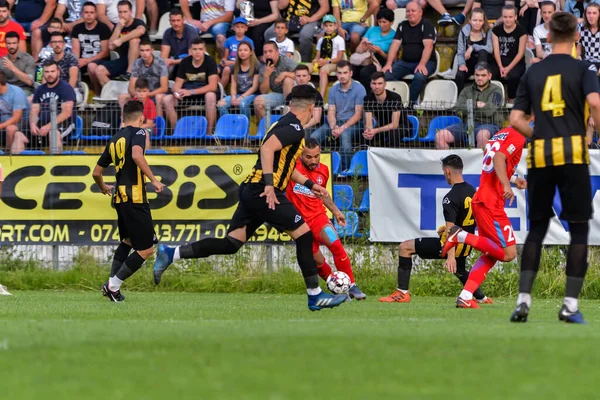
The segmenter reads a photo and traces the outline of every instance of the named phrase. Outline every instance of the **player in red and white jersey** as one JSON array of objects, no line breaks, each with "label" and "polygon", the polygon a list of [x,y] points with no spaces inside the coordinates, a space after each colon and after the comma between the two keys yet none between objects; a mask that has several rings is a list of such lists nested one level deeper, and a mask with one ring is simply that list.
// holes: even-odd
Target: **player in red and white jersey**
[{"label": "player in red and white jersey", "polygon": [[480,251],[484,254],[479,258],[471,270],[467,281],[461,293],[456,301],[457,308],[479,308],[477,302],[473,300],[473,293],[481,284],[492,267],[499,261],[511,262],[516,256],[516,243],[513,228],[506,214],[504,207],[506,200],[513,202],[514,196],[511,186],[511,181],[520,189],[524,189],[528,186],[525,180],[513,175],[520,160],[523,148],[526,141],[524,137],[512,127],[508,127],[499,131],[487,143],[484,150],[483,167],[479,187],[472,200],[472,208],[478,229],[478,236],[465,232],[457,226],[451,228],[442,252],[442,258],[452,248],[461,243],[465,243]]},{"label": "player in red and white jersey", "polygon": [[[292,182],[286,188],[286,196],[294,205],[310,228],[313,234],[313,255],[318,267],[318,275],[325,280],[332,273],[332,269],[327,263],[320,249],[320,245],[326,245],[332,253],[337,270],[345,273],[349,276],[351,283],[349,296],[357,300],[365,300],[366,296],[355,283],[350,260],[336,231],[326,213],[326,207],[332,212],[335,219],[342,226],[346,226],[346,220],[344,215],[329,196],[320,198],[316,196],[307,188],[299,183]],[[296,169],[307,178],[321,186],[325,187],[329,179],[329,168],[324,164],[320,163],[320,147],[317,141],[311,138],[307,140],[302,154],[296,165]]]}]

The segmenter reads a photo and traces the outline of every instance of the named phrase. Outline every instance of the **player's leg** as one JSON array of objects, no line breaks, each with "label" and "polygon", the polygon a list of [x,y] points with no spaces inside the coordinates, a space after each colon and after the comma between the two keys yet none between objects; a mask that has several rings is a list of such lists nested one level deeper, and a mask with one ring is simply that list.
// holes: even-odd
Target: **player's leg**
[{"label": "player's leg", "polygon": [[320,243],[313,238],[313,257],[317,265],[318,274],[325,282],[332,273],[332,270],[330,265],[327,262],[324,256],[319,248]]},{"label": "player's leg", "polygon": [[422,239],[416,239],[414,240],[409,240],[402,242],[399,246],[399,259],[397,273],[397,279],[398,285],[396,290],[388,296],[379,299],[380,302],[393,302],[408,303],[411,299],[409,291],[409,285],[412,266],[412,255],[416,253],[415,246],[415,242]]},{"label": "player's leg", "polygon": [[131,241],[127,237],[121,241],[114,254],[110,273],[110,277],[115,276],[129,255],[132,249]]},{"label": "player's leg", "polygon": [[[469,273],[466,269],[466,257],[456,257],[456,271],[454,274],[464,286],[468,280]],[[485,295],[480,286],[473,293],[473,297],[481,304],[492,304],[493,300]]]}]

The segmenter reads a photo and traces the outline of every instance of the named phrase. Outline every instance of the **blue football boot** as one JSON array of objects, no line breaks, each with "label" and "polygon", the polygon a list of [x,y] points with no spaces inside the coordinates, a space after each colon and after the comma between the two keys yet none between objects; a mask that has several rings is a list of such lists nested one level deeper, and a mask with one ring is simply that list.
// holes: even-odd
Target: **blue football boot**
[{"label": "blue football boot", "polygon": [[162,275],[166,270],[173,262],[173,257],[175,248],[160,244],[158,248],[157,254],[153,270],[154,277],[154,281],[157,286],[160,283]]}]

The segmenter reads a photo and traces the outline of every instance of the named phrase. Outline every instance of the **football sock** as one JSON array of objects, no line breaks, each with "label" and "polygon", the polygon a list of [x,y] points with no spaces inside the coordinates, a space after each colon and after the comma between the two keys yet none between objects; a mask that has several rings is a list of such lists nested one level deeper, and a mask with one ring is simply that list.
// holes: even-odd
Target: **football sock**
[{"label": "football sock", "polygon": [[227,236],[226,238],[218,239],[210,238],[202,240],[185,245],[179,247],[179,254],[182,259],[199,258],[204,258],[213,255],[235,254],[244,243],[234,238]]},{"label": "football sock", "polygon": [[[569,223],[571,239],[567,255],[566,272],[567,277],[565,303],[569,311],[573,312],[577,310],[577,303],[576,299],[579,297],[584,281],[588,266],[587,258],[588,256],[588,245],[587,247],[589,228],[589,224],[587,221],[582,223]],[[567,299],[572,299],[568,304]],[[575,307],[574,309],[570,307]]]},{"label": "football sock", "polygon": [[109,278],[108,286],[111,291],[115,292],[119,290],[123,282],[124,281],[120,279],[116,276],[114,276]]},{"label": "football sock", "polygon": [[307,290],[307,294],[312,296],[320,294],[322,291],[320,287],[316,287],[318,288],[308,288]]},{"label": "football sock", "polygon": [[306,284],[307,289],[315,289],[319,287],[319,279],[317,266],[312,253],[312,247],[313,237],[312,232],[308,231],[296,239],[296,250],[297,260]]},{"label": "football sock", "polygon": [[128,278],[134,274],[138,269],[140,269],[145,260],[137,251],[134,251],[125,261],[122,266],[117,273],[116,277],[122,281],[126,280]]},{"label": "football sock", "polygon": [[326,260],[325,260],[323,264],[319,266],[317,266],[318,271],[318,275],[324,280],[328,280],[327,279],[332,272],[332,270]]},{"label": "football sock", "polygon": [[463,243],[467,244],[483,253],[488,255],[497,260],[502,261],[504,260],[504,249],[497,244],[491,240],[485,237],[479,236],[465,232],[466,234],[465,238]]},{"label": "football sock", "polygon": [[412,257],[405,257],[399,256],[398,273],[398,289],[408,291],[409,287],[410,278],[412,267]]},{"label": "football sock", "polygon": [[173,262],[177,261],[177,260],[181,259],[180,252],[180,246],[177,246],[174,251],[173,258]]},{"label": "football sock", "polygon": [[473,295],[470,291],[463,289],[460,294],[459,297],[465,300],[471,300],[473,299]]},{"label": "football sock", "polygon": [[133,247],[123,242],[121,242],[115,251],[113,259],[111,268],[110,277],[115,276],[128,256],[132,248]]},{"label": "football sock", "polygon": [[525,303],[530,309],[531,305],[531,297],[530,293],[519,293],[517,301],[517,306],[523,303]]},{"label": "football sock", "polygon": [[569,312],[576,312],[578,309],[578,299],[576,298],[570,297],[566,297],[564,298],[564,302],[563,304],[565,305]]},{"label": "football sock", "polygon": [[348,275],[351,283],[354,283],[355,281],[351,264],[349,257],[346,252],[341,241],[338,239],[330,245],[329,248],[333,255],[335,265],[338,271],[342,271]]},{"label": "football sock", "polygon": [[[464,263],[457,260],[457,272],[455,273],[454,274],[464,286],[468,280],[469,275],[465,268]],[[473,293],[473,297],[477,299],[478,300],[484,300],[486,297],[484,293],[481,289],[482,288],[477,288]]]},{"label": "football sock", "polygon": [[464,290],[473,293],[476,291],[485,279],[488,272],[492,269],[497,260],[483,254],[477,261],[471,270],[466,285],[465,283]]},{"label": "football sock", "polygon": [[521,269],[519,283],[519,293],[526,294],[530,294],[532,289],[533,284],[538,271],[541,257],[542,243],[549,225],[549,220],[545,220],[541,221],[537,220],[530,222],[530,229],[523,247],[523,250],[521,256]]}]

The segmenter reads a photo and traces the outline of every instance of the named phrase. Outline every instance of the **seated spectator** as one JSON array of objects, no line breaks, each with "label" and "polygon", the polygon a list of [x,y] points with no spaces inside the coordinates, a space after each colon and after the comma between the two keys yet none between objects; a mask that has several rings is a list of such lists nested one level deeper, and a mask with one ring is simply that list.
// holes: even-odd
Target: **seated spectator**
[{"label": "seated spectator", "polygon": [[593,3],[595,4],[589,4],[585,11],[584,17],[584,21],[580,29],[580,37],[577,46],[577,55],[583,60],[592,63],[598,67],[600,66],[600,24],[599,20],[600,16],[600,5]]},{"label": "seated spectator", "polygon": [[472,11],[469,24],[465,25],[459,34],[457,48],[457,56],[458,70],[455,79],[459,93],[463,90],[466,80],[474,74],[474,67],[480,62],[489,62],[491,65],[491,58],[493,45],[492,42],[492,34],[485,14],[482,9],[477,8]]},{"label": "seated spectator", "polygon": [[[389,50],[395,35],[396,31],[391,28],[394,20],[394,13],[388,9],[381,9],[377,15],[377,26],[369,28],[355,52],[357,54],[364,54],[367,52],[371,55],[371,59],[363,59],[359,65],[353,64],[353,56],[350,60],[353,65],[353,76],[358,77],[360,83],[364,86],[368,94],[370,90],[371,75],[378,70],[376,69],[386,63]],[[373,55],[379,64],[379,65],[374,64]]]},{"label": "seated spectator", "polygon": [[[99,21],[104,23],[113,31],[121,18],[118,10],[118,6],[121,0],[96,0],[97,12]],[[128,1],[131,7],[131,14],[137,19],[141,19],[145,6],[145,0],[124,0]]]},{"label": "seated spectator", "polygon": [[166,63],[169,68],[170,74],[170,79],[175,79],[177,69],[183,58],[188,57],[188,50],[191,46],[192,40],[199,36],[197,28],[185,23],[181,9],[175,8],[170,11],[169,19],[171,27],[166,30],[163,36],[161,48],[161,57]]},{"label": "seated spectator", "polygon": [[477,147],[484,148],[487,142],[500,128],[503,124],[503,119],[498,110],[502,104],[502,92],[500,88],[490,82],[492,77],[490,66],[486,63],[478,63],[475,68],[475,84],[467,87],[460,93],[457,104],[456,109],[463,114],[463,119],[465,123],[451,125],[446,128],[437,131],[435,141],[437,149],[448,149],[451,144],[467,146],[469,142],[468,135],[468,125],[466,122],[468,119],[467,100],[472,100],[474,109],[474,132]]},{"label": "seated spectator", "polygon": [[516,23],[517,13],[516,9],[513,5],[508,5],[503,8],[502,14],[503,22],[504,23],[493,28],[493,53],[500,72],[500,79],[508,84],[508,103],[512,104],[516,96],[517,90],[522,76],[525,72],[526,68],[525,60],[524,56],[527,42],[527,34],[524,28],[523,28]]},{"label": "seated spectator", "polygon": [[251,114],[251,108],[259,88],[259,63],[254,53],[252,46],[249,42],[241,41],[237,47],[235,64],[233,66],[233,75],[231,75],[231,86],[230,95],[219,101],[219,108],[221,115],[229,114],[229,107],[239,107],[240,113],[246,115],[250,122]]},{"label": "seated spectator", "polygon": [[12,31],[16,32],[19,36],[20,40],[19,45],[19,50],[22,52],[27,52],[26,37],[23,28],[16,22],[10,19],[10,13],[8,3],[4,0],[0,0],[0,57],[6,56],[8,52],[6,47],[5,38],[7,33]]},{"label": "seated spectator", "polygon": [[10,150],[11,154],[16,154],[20,152],[16,147],[13,152],[13,148],[16,142],[22,142],[25,137],[22,131],[26,127],[27,119],[27,112],[29,107],[29,103],[24,92],[18,87],[7,83],[7,79],[5,73],[0,70],[0,138],[3,148]]},{"label": "seated spectator", "polygon": [[543,23],[535,27],[533,34],[535,46],[535,56],[531,61],[532,64],[542,60],[552,53],[552,44],[547,39],[549,31],[549,22],[552,16],[556,11],[556,4],[550,1],[545,1],[540,4],[541,15],[542,14]]},{"label": "seated spectator", "polygon": [[[419,0],[419,5],[424,9],[428,4],[436,11],[441,14],[442,18],[437,22],[439,26],[445,27],[454,23],[460,26],[464,23],[469,12],[473,6],[474,0],[467,0],[464,8],[462,12],[454,16],[451,15],[444,6],[442,0]],[[387,9],[394,10],[397,8],[405,8],[407,4],[414,0],[386,0],[385,3]]]},{"label": "seated spectator", "polygon": [[538,0],[521,0],[519,5],[518,18],[517,20],[519,25],[524,28],[527,33],[529,38],[532,38],[534,28],[539,24],[538,19],[540,9]]},{"label": "seated spectator", "polygon": [[[317,92],[317,96],[311,120],[304,126],[305,132],[307,138],[318,128],[322,125],[323,112],[324,100],[320,93]],[[314,87],[311,81],[311,76],[308,65],[303,64],[298,64],[295,69],[295,85],[310,85]],[[286,102],[288,105],[291,101],[291,93],[286,98]]]},{"label": "seated spectator", "polygon": [[214,37],[217,47],[219,59],[224,59],[224,45],[227,33],[231,27],[231,22],[233,18],[233,13],[235,9],[235,0],[181,0],[180,5],[187,22],[197,27],[201,34],[208,33]]},{"label": "seated spectator", "polygon": [[275,28],[274,28],[276,36],[270,40],[276,43],[278,47],[281,56],[286,56],[290,58],[293,58],[295,47],[294,43],[291,39],[287,38],[288,28],[288,22],[284,19],[279,19],[274,23]]},{"label": "seated spectator", "polygon": [[[47,60],[43,67],[43,76],[45,83],[37,87],[34,93],[29,120],[30,133],[29,137],[16,137],[13,145],[16,152],[21,152],[27,143],[36,148],[53,147],[56,146],[58,152],[62,152],[63,139],[70,134],[74,132],[76,116],[75,111],[75,93],[72,87],[66,82],[60,79],[60,70],[57,64],[54,60]],[[51,125],[51,116],[50,105],[51,99],[57,100],[57,125],[58,129],[56,143],[51,147],[49,140]]]},{"label": "seated spectator", "polygon": [[[83,22],[82,15],[82,4],[81,0],[58,0],[58,4],[55,12],[53,17],[58,18],[63,22],[63,28],[66,33],[70,35],[75,25],[79,23]],[[65,13],[67,13],[67,17],[65,19]]]},{"label": "seated spectator", "polygon": [[363,117],[363,103],[366,92],[363,86],[352,79],[352,71],[351,66],[348,61],[343,60],[337,64],[337,76],[339,83],[334,84],[330,89],[328,95],[328,110],[326,123],[314,132],[311,137],[317,140],[322,148],[328,140],[336,141],[338,138],[340,141],[341,169],[346,170],[349,166],[353,153],[352,142],[358,140],[363,132],[362,115]]},{"label": "seated spectator", "polygon": [[191,55],[183,60],[179,67],[176,80],[172,90],[173,94],[165,95],[163,102],[163,106],[170,125],[174,128],[177,122],[177,115],[175,108],[179,103],[191,105],[195,105],[206,104],[206,116],[208,123],[208,133],[212,135],[216,120],[216,108],[217,102],[220,98],[220,94],[218,88],[218,74],[216,61],[206,53],[206,48],[204,40],[198,36],[192,42],[189,52]]},{"label": "seated spectator", "polygon": [[227,39],[224,44],[225,50],[224,57],[221,61],[219,67],[222,74],[221,83],[225,89],[229,83],[231,75],[231,70],[236,61],[236,57],[238,45],[243,41],[248,42],[254,49],[254,44],[252,40],[244,35],[248,29],[246,18],[238,17],[233,22],[233,30],[235,34]]},{"label": "seated spectator", "polygon": [[152,35],[156,34],[158,32],[158,28],[159,18],[169,10],[172,6],[171,1],[169,0],[146,0],[146,12],[148,19],[149,34]]},{"label": "seated spectator", "polygon": [[[279,4],[278,0],[271,0],[267,1],[257,1],[253,2],[254,19],[249,19],[243,12],[241,16],[247,18],[249,29],[247,35],[249,37],[253,40],[255,47],[255,53],[257,58],[261,58],[263,54],[263,46],[265,42],[265,32],[272,24],[274,22],[280,18],[279,8]],[[240,4],[246,0],[236,0],[236,8],[240,9]]]},{"label": "seated spectator", "polygon": [[119,103],[122,109],[124,104],[136,95],[136,83],[138,79],[144,78],[149,89],[148,98],[155,102],[158,108],[162,110],[161,104],[164,97],[169,91],[168,72],[168,68],[164,60],[159,57],[155,57],[153,53],[152,43],[145,37],[140,44],[140,58],[134,62],[128,88],[128,93],[119,95]]},{"label": "seated spectator", "polygon": [[35,71],[35,63],[33,57],[29,54],[19,50],[19,44],[20,40],[19,35],[15,32],[11,31],[6,34],[5,40],[8,52],[6,56],[1,59],[0,65],[0,69],[4,74],[8,83],[18,87],[24,91],[27,96],[33,94],[33,86]]},{"label": "seated spectator", "polygon": [[368,29],[367,21],[371,18],[371,15],[375,15],[379,8],[379,0],[354,0],[350,2],[341,0],[333,0],[332,5],[333,15],[339,23],[337,30],[338,34],[345,40],[350,40],[350,51],[354,52],[360,42],[361,38]]},{"label": "seated spectator", "polygon": [[497,22],[501,21],[502,17],[502,10],[505,5],[513,5],[515,4],[514,0],[475,0],[473,7],[483,9],[485,13],[489,23],[492,28]]},{"label": "seated spectator", "polygon": [[587,1],[583,0],[566,0],[564,3],[564,11],[570,13],[574,15],[578,18],[579,22],[582,23],[584,19],[585,15],[585,11],[588,5],[593,4],[597,4],[600,2],[597,0],[591,0]]},{"label": "seated spectator", "polygon": [[[371,79],[371,91],[368,95],[364,97],[364,107],[365,115],[364,119],[365,129],[362,135],[367,144],[372,147],[400,147],[404,138],[412,136],[412,130],[408,120],[408,115],[403,106],[403,100],[399,94],[386,89],[385,73],[379,72],[373,72]],[[377,127],[372,126],[375,119]]]},{"label": "seated spectator", "polygon": [[343,37],[336,34],[336,19],[331,15],[326,15],[323,20],[325,35],[318,40],[316,47],[316,54],[315,58],[312,62],[312,72],[319,72],[319,91],[322,97],[324,97],[329,81],[329,74],[336,71],[336,65],[342,60],[346,49]]},{"label": "seated spectator", "polygon": [[81,69],[87,69],[88,64],[95,62],[104,60],[109,58],[109,53],[108,42],[111,35],[110,29],[103,23],[97,20],[96,5],[92,2],[88,1],[83,4],[83,22],[75,25],[72,31],[72,47],[73,53],[78,59],[78,64]]},{"label": "seated spectator", "polygon": [[[435,72],[437,63],[435,51],[436,31],[432,23],[423,18],[423,11],[417,2],[411,2],[406,7],[406,14],[407,20],[403,21],[398,27],[388,55],[387,62],[382,70],[386,75],[385,79],[389,81],[400,80],[407,75],[414,74],[410,87],[410,103],[416,103],[423,87],[429,76]],[[398,53],[401,46],[403,50],[401,59],[397,60]]]},{"label": "seated spectator", "polygon": [[65,52],[65,42],[63,34],[58,32],[56,32],[51,34],[50,44],[53,49],[53,55],[47,59],[42,60],[42,65],[49,59],[54,60],[58,66],[60,71],[60,79],[70,84],[74,90],[76,95],[77,103],[82,102],[82,92],[80,88],[80,83],[81,77],[77,59],[72,52]]},{"label": "seated spectator", "polygon": [[127,0],[119,1],[118,9],[120,18],[109,40],[109,49],[118,51],[120,58],[113,60],[104,60],[88,64],[88,70],[93,89],[96,93],[100,93],[101,89],[109,80],[118,78],[124,80],[129,80],[131,75],[131,70],[135,61],[139,56],[139,48],[140,40],[146,33],[146,29],[142,20],[133,18],[131,3]]},{"label": "seated spectator", "polygon": [[[148,135],[146,135],[146,149],[150,148],[150,135],[155,133],[155,120],[157,116],[156,106],[154,102],[152,101],[150,88],[148,80],[144,78],[135,79],[135,94],[132,100],[140,101],[144,105],[143,116],[145,120],[141,127],[148,131]],[[124,103],[121,103],[121,110],[123,107]]]},{"label": "seated spectator", "polygon": [[56,7],[56,0],[19,0],[15,6],[14,11],[14,19],[28,32],[32,32],[44,26],[50,19],[53,15]]},{"label": "seated spectator", "polygon": [[[50,44],[50,36],[54,33],[64,33],[62,20],[53,17],[46,26],[43,27],[32,32],[31,36],[32,36],[31,42],[32,54],[38,61],[51,57],[53,53],[53,48]],[[71,51],[71,43],[69,38],[64,36],[66,44],[65,49],[67,51]]]},{"label": "seated spectator", "polygon": [[269,41],[264,44],[263,52],[266,63],[260,65],[260,94],[255,99],[254,104],[256,116],[260,121],[264,116],[266,107],[272,108],[285,104],[285,99],[292,89],[294,85],[294,71],[297,64],[291,59],[287,57],[281,57],[276,43]]}]

